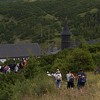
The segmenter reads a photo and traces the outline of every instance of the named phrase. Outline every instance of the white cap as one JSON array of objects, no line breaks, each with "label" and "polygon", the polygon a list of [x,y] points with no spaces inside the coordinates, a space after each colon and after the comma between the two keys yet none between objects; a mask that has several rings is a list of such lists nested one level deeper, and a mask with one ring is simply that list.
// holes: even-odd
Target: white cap
[{"label": "white cap", "polygon": [[47,70],[47,75],[49,73]]},{"label": "white cap", "polygon": [[56,73],[56,74],[60,74],[60,73],[59,69]]}]

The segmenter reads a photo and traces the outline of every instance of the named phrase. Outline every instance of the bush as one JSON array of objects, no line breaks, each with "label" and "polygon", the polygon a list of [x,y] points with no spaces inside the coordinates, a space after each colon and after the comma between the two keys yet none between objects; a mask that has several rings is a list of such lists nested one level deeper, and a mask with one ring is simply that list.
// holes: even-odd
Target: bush
[{"label": "bush", "polygon": [[41,74],[37,76],[34,80],[35,85],[34,88],[34,92],[36,95],[40,95],[50,92],[54,92],[55,90],[55,86],[53,81],[51,77],[49,77],[44,74]]},{"label": "bush", "polygon": [[39,65],[40,65],[40,63],[37,58],[31,56],[28,61],[27,67],[26,65],[23,71],[23,73],[26,78],[34,78],[36,74],[37,75],[39,72],[40,74],[41,69]]},{"label": "bush", "polygon": [[[83,69],[88,71],[89,70],[93,70],[92,66],[94,66],[94,64],[91,53],[87,50],[84,50],[77,48],[72,52],[72,56],[70,60],[70,65],[72,66],[68,66],[71,68],[69,69],[73,68],[75,69],[73,70],[78,69],[80,67],[80,68],[84,68]],[[79,67],[77,68],[74,67],[76,66],[77,67]]]},{"label": "bush", "polygon": [[19,74],[11,73],[7,73],[9,74],[0,74],[0,100],[11,100],[11,95],[12,97],[13,93],[11,89],[11,87],[17,83],[17,82],[21,82],[19,83],[23,82],[24,78],[25,79],[23,75]]},{"label": "bush", "polygon": [[94,62],[95,62],[95,65],[100,66],[100,52],[98,52],[93,54],[92,54]]},{"label": "bush", "polygon": [[42,74],[38,75],[36,75],[38,76],[33,79],[27,79],[22,82],[16,82],[15,85],[11,85],[9,89],[5,92],[3,90],[2,95],[1,99],[2,98],[7,94],[8,95],[4,98],[10,98],[8,99],[3,99],[6,100],[22,100],[26,99],[26,97],[30,100],[36,96],[37,98],[37,96],[41,96],[47,93],[49,93],[55,91],[55,88],[54,83],[52,79],[47,77],[46,75]]}]

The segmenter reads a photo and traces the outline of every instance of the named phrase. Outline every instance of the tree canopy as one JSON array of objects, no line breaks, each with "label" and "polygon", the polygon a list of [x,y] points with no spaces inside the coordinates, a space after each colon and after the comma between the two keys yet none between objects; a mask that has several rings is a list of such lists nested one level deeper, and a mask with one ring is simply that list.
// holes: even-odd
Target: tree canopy
[{"label": "tree canopy", "polygon": [[98,0],[91,0],[93,1],[87,0],[63,0],[37,0],[33,2],[22,2],[19,0],[15,1],[17,2],[0,2],[0,43],[16,43],[21,41],[28,42],[39,42],[39,43],[47,41],[49,37],[49,40],[56,41],[56,40],[54,39],[59,38],[60,32],[61,32],[65,22],[67,20],[68,25],[70,30],[73,34],[73,35],[76,39],[80,37],[81,36],[85,38],[87,40],[93,39],[100,38],[100,23],[99,25],[100,19],[100,1]]}]

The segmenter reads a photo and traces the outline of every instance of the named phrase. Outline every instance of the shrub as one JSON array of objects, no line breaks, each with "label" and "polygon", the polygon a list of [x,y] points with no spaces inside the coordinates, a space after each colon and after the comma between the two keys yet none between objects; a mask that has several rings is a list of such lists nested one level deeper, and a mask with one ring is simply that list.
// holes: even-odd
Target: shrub
[{"label": "shrub", "polygon": [[37,59],[37,58],[31,56],[28,61],[27,67],[26,65],[25,68],[23,71],[24,76],[27,78],[34,78],[36,74],[37,75],[41,70],[39,66],[40,63]]},{"label": "shrub", "polygon": [[100,52],[98,52],[93,54],[92,53],[93,59],[94,61],[97,66],[100,66]]},{"label": "shrub", "polygon": [[46,75],[42,74],[38,75],[36,75],[38,76],[33,79],[27,79],[22,82],[16,82],[15,85],[11,85],[9,90],[10,92],[9,96],[10,100],[22,100],[26,99],[26,98],[30,100],[36,96],[41,96],[47,93],[53,92],[55,89],[54,83],[52,79],[48,78]]},{"label": "shrub", "polygon": [[94,64],[91,53],[87,50],[84,50],[77,48],[72,52],[72,58],[70,59],[70,63],[72,67],[73,68],[73,66],[76,70],[77,69],[79,68],[75,68],[74,65],[75,66],[78,67],[77,66],[84,69],[85,70],[92,70],[93,68],[91,67],[95,65]]}]

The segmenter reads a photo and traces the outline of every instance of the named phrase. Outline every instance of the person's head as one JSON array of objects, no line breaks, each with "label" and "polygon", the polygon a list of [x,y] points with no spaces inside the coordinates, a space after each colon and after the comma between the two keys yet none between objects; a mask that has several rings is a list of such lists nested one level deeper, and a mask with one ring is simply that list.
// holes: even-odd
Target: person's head
[{"label": "person's head", "polygon": [[59,69],[56,70],[59,71]]},{"label": "person's head", "polygon": [[57,71],[56,74],[60,74],[60,71]]},{"label": "person's head", "polygon": [[68,70],[67,73],[71,73],[72,72]]},{"label": "person's head", "polygon": [[80,68],[80,72],[83,72],[82,68],[81,70]]}]

